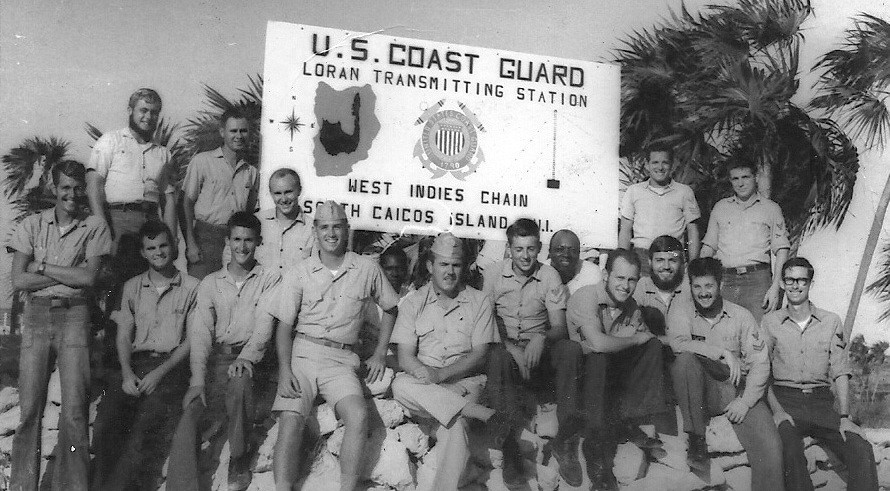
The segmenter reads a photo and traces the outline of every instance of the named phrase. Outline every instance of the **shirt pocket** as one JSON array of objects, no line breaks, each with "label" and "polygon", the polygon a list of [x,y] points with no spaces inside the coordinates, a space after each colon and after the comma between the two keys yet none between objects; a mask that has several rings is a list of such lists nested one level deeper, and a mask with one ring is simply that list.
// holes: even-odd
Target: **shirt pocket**
[{"label": "shirt pocket", "polygon": [[445,343],[451,354],[458,353],[463,354],[472,351],[472,337],[474,325],[471,321],[464,316],[455,316],[453,328],[449,330]]}]

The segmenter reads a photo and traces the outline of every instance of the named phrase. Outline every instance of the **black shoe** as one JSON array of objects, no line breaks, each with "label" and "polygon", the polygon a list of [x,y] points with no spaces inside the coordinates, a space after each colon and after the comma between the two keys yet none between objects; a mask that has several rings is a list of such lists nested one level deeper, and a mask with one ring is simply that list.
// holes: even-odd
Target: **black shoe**
[{"label": "black shoe", "polygon": [[510,439],[505,442],[503,449],[503,477],[504,483],[509,487],[518,486],[527,483],[524,474],[524,468],[520,451],[518,445],[514,440]]},{"label": "black shoe", "polygon": [[626,426],[624,433],[626,440],[635,445],[641,449],[658,449],[663,447],[663,442],[659,439],[650,437],[637,426],[631,424]]},{"label": "black shoe", "polygon": [[499,411],[486,421],[486,429],[491,438],[492,443],[494,448],[502,448],[511,432],[511,425],[506,415]]},{"label": "black shoe", "polygon": [[243,491],[248,488],[252,480],[252,473],[250,470],[250,462],[249,453],[239,458],[233,459],[229,462],[228,477],[228,491]]},{"label": "black shoe", "polygon": [[699,473],[710,472],[710,458],[708,453],[708,449],[705,436],[689,433],[689,441],[687,453],[687,463],[694,471],[698,471]]},{"label": "black shoe", "polygon": [[618,491],[619,488],[616,480],[610,468],[600,465],[596,465],[592,466],[587,466],[591,484],[590,491]]},{"label": "black shoe", "polygon": [[552,441],[546,444],[545,451],[549,450],[551,454],[556,460],[559,466],[559,471],[560,475],[569,486],[576,487],[580,486],[583,481],[583,472],[578,455],[577,440],[570,439],[564,442],[560,442]]}]

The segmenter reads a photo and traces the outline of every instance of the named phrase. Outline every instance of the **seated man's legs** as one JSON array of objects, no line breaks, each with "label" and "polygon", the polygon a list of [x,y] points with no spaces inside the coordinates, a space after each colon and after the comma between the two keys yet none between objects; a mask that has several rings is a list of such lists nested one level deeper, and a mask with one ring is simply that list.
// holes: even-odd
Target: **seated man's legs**
[{"label": "seated man's legs", "polygon": [[780,491],[785,489],[784,485],[782,461],[782,443],[771,414],[764,401],[760,400],[750,409],[742,422],[732,425],[739,440],[746,452],[752,469],[752,477],[751,490]]},{"label": "seated man's legs", "polygon": [[361,456],[367,437],[368,418],[367,407],[363,395],[350,395],[339,400],[335,405],[336,414],[344,421],[344,434],[340,452],[341,479],[340,484],[341,491],[349,491],[354,490],[360,477],[362,460]]},{"label": "seated man's legs", "polygon": [[684,431],[689,434],[689,448],[688,457],[691,463],[703,465],[707,462],[707,446],[705,442],[705,433],[710,418],[705,409],[705,373],[698,355],[690,352],[678,353],[671,367],[674,390],[682,416]]},{"label": "seated man's legs", "polygon": [[583,352],[579,343],[568,339],[562,339],[555,342],[544,354],[549,355],[551,367],[555,373],[553,384],[556,390],[557,416],[559,427],[558,433],[554,439],[554,444],[561,444],[573,440],[583,425],[583,418],[580,413],[579,404],[581,389],[581,381],[584,364]]},{"label": "seated man's legs", "polygon": [[299,455],[305,424],[305,417],[296,411],[282,410],[278,415],[279,434],[275,444],[273,458],[273,474],[277,491],[293,491],[293,487],[299,477]]},{"label": "seated man's legs", "polygon": [[804,434],[798,426],[792,424],[784,420],[778,427],[783,453],[784,481],[786,489],[794,491],[813,491],[814,488],[810,477],[803,441]]},{"label": "seated man's legs", "polygon": [[507,415],[510,421],[519,421],[522,417],[519,410],[519,401],[520,385],[523,381],[516,363],[512,356],[502,344],[493,344],[489,351],[486,370],[488,381],[486,387],[489,402],[492,408]]},{"label": "seated man's legs", "polygon": [[229,421],[228,435],[232,460],[244,457],[249,453],[250,439],[250,430],[252,426],[254,414],[254,404],[253,379],[245,373],[238,377],[229,377],[226,383],[226,396],[225,400],[226,410]]}]

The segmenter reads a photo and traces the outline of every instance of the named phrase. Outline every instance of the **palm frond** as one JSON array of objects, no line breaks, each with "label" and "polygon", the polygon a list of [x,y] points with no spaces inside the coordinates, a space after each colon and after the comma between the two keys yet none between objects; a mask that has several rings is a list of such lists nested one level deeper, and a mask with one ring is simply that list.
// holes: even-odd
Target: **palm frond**
[{"label": "palm frond", "polygon": [[878,268],[879,273],[877,278],[873,282],[867,286],[866,292],[875,296],[879,302],[883,304],[884,308],[878,318],[878,322],[890,320],[890,244],[884,243],[881,250]]},{"label": "palm frond", "polygon": [[44,208],[47,201],[51,204],[53,199],[47,196],[50,179],[49,175],[53,165],[67,158],[70,145],[68,141],[55,137],[44,138],[40,137],[34,137],[25,140],[2,157],[2,165],[5,175],[2,183],[5,197],[10,201],[14,211],[14,219],[18,220],[31,212]]}]

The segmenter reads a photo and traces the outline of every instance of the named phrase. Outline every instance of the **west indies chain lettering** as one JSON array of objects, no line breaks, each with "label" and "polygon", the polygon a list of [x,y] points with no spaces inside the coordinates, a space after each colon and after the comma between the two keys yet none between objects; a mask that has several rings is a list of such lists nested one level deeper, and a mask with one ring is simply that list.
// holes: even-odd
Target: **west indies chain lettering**
[{"label": "west indies chain lettering", "polygon": [[[617,234],[618,172],[619,67],[612,65],[391,36],[381,32],[369,34],[271,21],[267,27],[264,91],[262,164],[263,183],[279,167],[295,168],[303,180],[302,209],[309,214],[326,198],[344,203],[353,228],[403,233],[433,233],[448,230],[464,238],[504,239],[504,229],[519,216],[540,220],[545,241],[559,228],[575,229],[586,246],[614,247]],[[260,199],[264,209],[273,206],[265,185]]]}]

